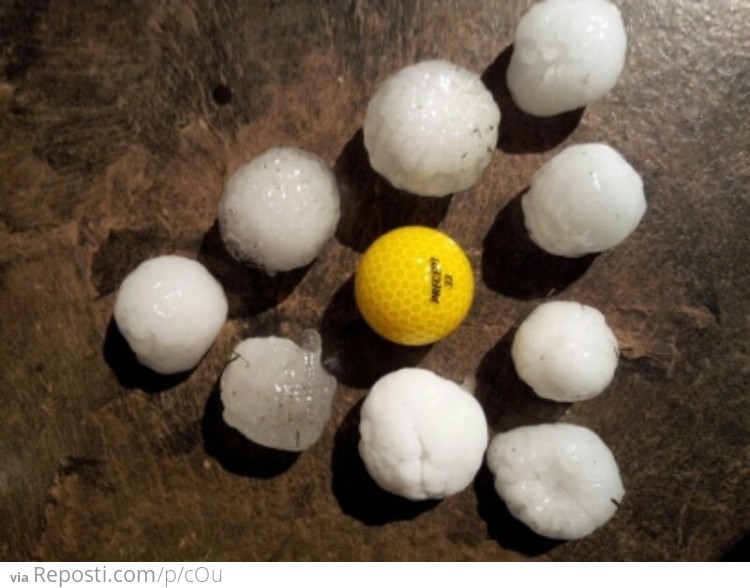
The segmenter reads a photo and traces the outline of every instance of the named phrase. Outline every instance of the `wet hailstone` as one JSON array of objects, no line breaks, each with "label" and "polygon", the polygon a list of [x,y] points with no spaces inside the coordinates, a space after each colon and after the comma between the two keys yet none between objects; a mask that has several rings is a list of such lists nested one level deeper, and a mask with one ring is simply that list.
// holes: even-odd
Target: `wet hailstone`
[{"label": "wet hailstone", "polygon": [[323,160],[316,155],[296,148],[285,147],[271,149],[239,167],[226,183],[219,207],[218,221],[221,235],[228,251],[235,259],[262,267],[269,275],[306,266],[319,255],[335,232],[340,216],[340,197],[334,174]]},{"label": "wet hailstone", "polygon": [[337,385],[336,379],[323,370],[321,363],[321,337],[315,330],[305,330],[302,335],[302,347],[288,339],[275,337],[246,339],[236,347],[221,377],[221,397],[224,408],[223,418],[227,424],[238,430],[253,442],[276,449],[291,451],[302,451],[313,445],[319,438],[330,417],[333,398]]},{"label": "wet hailstone", "polygon": [[187,371],[196,367],[216,339],[226,319],[228,306],[223,288],[201,263],[175,254],[145,260],[125,278],[120,287],[114,307],[113,316],[118,328],[140,363],[160,374],[169,375]]}]

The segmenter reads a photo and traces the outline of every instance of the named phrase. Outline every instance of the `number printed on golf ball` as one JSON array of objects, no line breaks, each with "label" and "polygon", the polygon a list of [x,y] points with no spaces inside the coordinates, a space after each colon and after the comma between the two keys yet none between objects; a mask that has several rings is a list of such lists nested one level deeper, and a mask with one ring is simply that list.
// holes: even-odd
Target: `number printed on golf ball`
[{"label": "number printed on golf ball", "polygon": [[390,341],[405,345],[426,345],[444,338],[456,329],[467,315],[473,299],[474,283],[472,268],[463,250],[449,237],[440,231],[426,227],[411,226],[400,228],[385,234],[375,241],[364,254],[358,266],[355,277],[355,299],[363,317],[373,330]]}]

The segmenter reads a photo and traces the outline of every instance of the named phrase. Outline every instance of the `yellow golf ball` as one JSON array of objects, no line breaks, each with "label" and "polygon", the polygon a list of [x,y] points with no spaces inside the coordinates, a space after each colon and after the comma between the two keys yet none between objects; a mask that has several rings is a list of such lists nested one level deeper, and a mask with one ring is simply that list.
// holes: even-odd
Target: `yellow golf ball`
[{"label": "yellow golf ball", "polygon": [[359,310],[372,329],[387,340],[404,345],[426,345],[444,338],[456,329],[467,315],[473,299],[474,283],[472,268],[466,255],[457,243],[440,231],[426,227],[409,226],[394,230],[381,236],[366,251],[360,261],[355,274],[355,297]]}]

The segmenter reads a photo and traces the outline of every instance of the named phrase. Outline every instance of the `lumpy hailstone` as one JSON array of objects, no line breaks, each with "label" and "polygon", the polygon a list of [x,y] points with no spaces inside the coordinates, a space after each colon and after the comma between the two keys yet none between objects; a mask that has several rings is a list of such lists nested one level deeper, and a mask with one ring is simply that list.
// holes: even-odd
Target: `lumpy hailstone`
[{"label": "lumpy hailstone", "polygon": [[452,382],[423,369],[407,368],[386,375],[376,382],[363,403],[361,412],[359,452],[372,478],[385,490],[412,500],[440,499],[461,491],[471,483],[481,465],[488,440],[486,420],[481,406],[469,392]]},{"label": "lumpy hailstone", "polygon": [[287,271],[307,265],[317,257],[334,233],[340,216],[340,196],[333,174],[323,161],[315,155],[295,148],[273,148],[238,169],[226,184],[219,208],[219,222],[221,235],[228,250],[236,259],[257,264],[271,274],[281,271]]},{"label": "lumpy hailstone", "polygon": [[114,309],[114,317],[119,330],[130,346],[140,363],[161,374],[179,373],[194,368],[211,346],[226,320],[228,307],[227,300],[221,285],[199,262],[179,256],[170,255],[155,258],[145,261],[126,277],[119,290]]},{"label": "lumpy hailstone", "polygon": [[586,428],[569,424],[558,423],[522,427],[497,435],[492,441],[487,452],[487,464],[495,478],[495,489],[504,501],[512,515],[540,535],[555,539],[570,540],[582,538],[610,520],[615,513],[624,495],[624,490],[617,464],[611,452],[598,435]]},{"label": "lumpy hailstone", "polygon": [[574,302],[555,301],[541,304],[521,323],[514,337],[511,353],[517,374],[541,397],[560,402],[572,402],[589,399],[601,393],[613,379],[619,357],[618,341],[601,312],[594,308]]},{"label": "lumpy hailstone", "polygon": [[220,383],[225,422],[256,443],[272,448],[289,451],[302,451],[313,445],[319,438],[331,415],[331,407],[337,384],[335,378],[326,373],[321,364],[321,338],[315,330],[307,330],[302,334],[303,343],[301,348],[289,339],[275,337],[246,339],[237,346],[222,375]]},{"label": "lumpy hailstone", "polygon": [[560,256],[575,257],[604,251],[620,244],[636,229],[646,211],[646,201],[641,177],[617,151],[605,144],[594,143],[569,146],[546,163],[534,175],[529,190],[522,199],[525,224],[533,241],[547,252]]},{"label": "lumpy hailstone", "polygon": [[615,85],[624,67],[627,43],[627,38],[619,9],[606,0],[543,0],[535,5],[523,16],[516,29],[512,55],[507,73],[508,86],[514,101],[523,111],[536,116],[550,116],[582,107],[608,93]]},{"label": "lumpy hailstone", "polygon": [[365,144],[372,167],[394,186],[421,196],[441,196],[467,189],[477,183],[490,161],[497,143],[500,112],[492,96],[477,74],[449,62],[436,60],[421,62],[404,68],[384,81],[379,87],[369,103],[363,128]]}]

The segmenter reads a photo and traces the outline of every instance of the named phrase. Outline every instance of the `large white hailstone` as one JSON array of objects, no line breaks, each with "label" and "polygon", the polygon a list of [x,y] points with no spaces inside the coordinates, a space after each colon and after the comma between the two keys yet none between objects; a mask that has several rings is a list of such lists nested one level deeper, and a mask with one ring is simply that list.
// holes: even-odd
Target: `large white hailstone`
[{"label": "large white hailstone", "polygon": [[625,493],[617,464],[611,452],[598,435],[586,428],[569,424],[557,423],[520,427],[498,435],[493,439],[487,451],[487,464],[495,478],[495,489],[506,504],[512,515],[540,535],[555,539],[569,540],[582,538],[607,522],[613,517]]},{"label": "large white hailstone", "polygon": [[302,451],[313,445],[320,437],[331,415],[331,408],[337,385],[336,380],[324,370],[321,364],[321,338],[315,330],[306,330],[302,336],[302,348],[288,339],[275,337],[246,339],[236,347],[220,381],[221,399],[224,406],[223,417],[226,423],[254,442],[271,448],[289,451]]},{"label": "large white hailstone", "polygon": [[442,378],[425,369],[406,368],[388,374],[377,381],[364,401],[361,412],[359,451],[369,473],[382,489],[412,500],[440,499],[459,492],[470,484],[481,465],[488,438],[486,419],[479,403],[469,392],[453,382]]},{"label": "large white hailstone", "polygon": [[363,128],[365,144],[372,167],[394,186],[418,195],[438,197],[470,188],[477,183],[488,164],[496,147],[500,118],[499,108],[478,75],[448,61],[432,60],[407,66],[384,81],[369,102]]},{"label": "large white hailstone", "polygon": [[221,235],[228,250],[236,259],[261,265],[269,274],[305,266],[314,260],[334,233],[340,217],[340,197],[334,174],[318,156],[296,148],[273,148],[238,169],[226,184],[219,207],[219,222]]},{"label": "large white hailstone", "polygon": [[646,210],[646,201],[641,177],[617,151],[605,144],[592,143],[569,146],[546,163],[534,174],[529,190],[522,199],[525,224],[533,241],[548,253],[568,257],[577,257],[587,254],[601,252],[620,244],[636,229]]},{"label": "large white hailstone", "polygon": [[533,5],[520,21],[516,29],[512,55],[507,73],[507,82],[514,101],[523,111],[536,116],[550,116],[582,107],[608,93],[615,85],[624,67],[627,44],[627,37],[619,9],[606,0],[544,0]]},{"label": "large white hailstone", "polygon": [[189,370],[195,367],[215,340],[227,317],[228,305],[222,286],[199,262],[179,256],[169,255],[144,261],[126,277],[120,287],[114,307],[114,318],[119,330],[135,354],[140,363],[161,374],[173,374]]},{"label": "large white hailstone", "polygon": [[595,308],[574,302],[554,301],[541,304],[521,323],[514,337],[511,352],[516,371],[522,380],[526,383],[541,397],[560,402],[572,402],[591,398],[601,393],[612,381],[618,363],[619,353],[617,338],[607,324],[603,315]]}]

